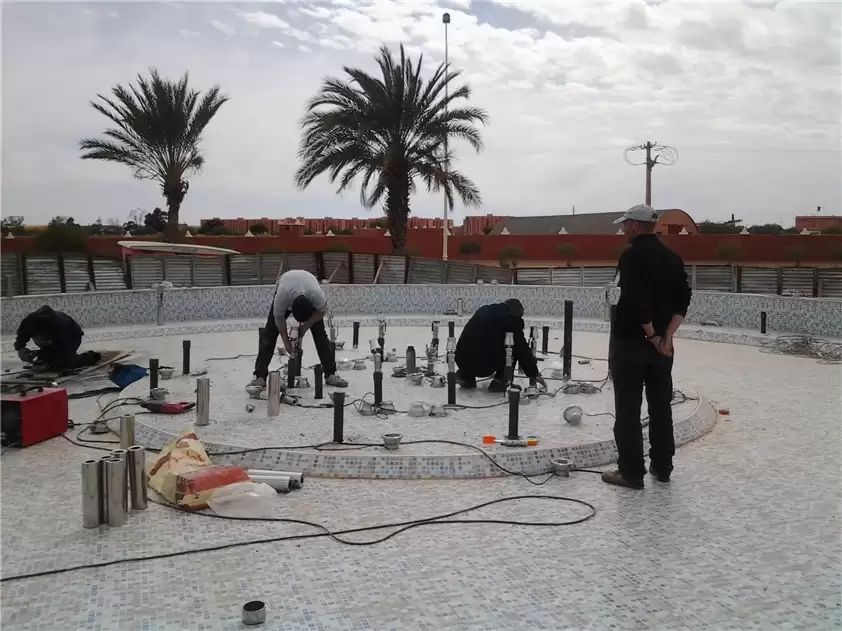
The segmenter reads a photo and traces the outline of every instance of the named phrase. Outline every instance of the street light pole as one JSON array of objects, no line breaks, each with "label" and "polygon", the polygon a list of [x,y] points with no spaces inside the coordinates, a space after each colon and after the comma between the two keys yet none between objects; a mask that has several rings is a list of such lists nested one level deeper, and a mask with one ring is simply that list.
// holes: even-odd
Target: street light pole
[{"label": "street light pole", "polygon": [[[449,87],[447,79],[449,72],[448,26],[450,22],[450,14],[446,12],[442,16],[442,21],[444,25],[445,49],[445,68],[446,72],[445,95],[445,114],[447,114],[447,102],[449,91]],[[442,257],[444,261],[448,261],[448,201],[445,189],[443,188],[443,194],[444,198],[443,207],[443,252]],[[448,138],[445,134],[444,143],[444,161],[445,177],[449,172],[448,147]]]}]

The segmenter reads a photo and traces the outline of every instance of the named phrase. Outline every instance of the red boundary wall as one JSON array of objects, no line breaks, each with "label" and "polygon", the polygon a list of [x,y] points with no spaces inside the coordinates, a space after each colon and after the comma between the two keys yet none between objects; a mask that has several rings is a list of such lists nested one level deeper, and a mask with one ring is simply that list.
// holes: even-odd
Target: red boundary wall
[{"label": "red boundary wall", "polygon": [[[769,264],[792,263],[797,259],[804,263],[842,263],[842,235],[663,235],[662,239],[688,263],[695,264],[721,262]],[[481,261],[496,261],[504,248],[518,248],[523,254],[519,264],[528,266],[530,261],[546,264],[566,263],[567,257],[558,256],[559,244],[571,244],[575,249],[570,258],[575,265],[616,261],[626,242],[622,235],[470,235],[449,237],[448,257],[452,260]],[[304,236],[286,235],[246,237],[242,236],[198,236],[187,238],[185,242],[233,249],[244,254],[264,252],[311,252],[328,251],[340,244],[350,252],[374,254],[391,254],[391,240],[381,234],[346,236]],[[442,236],[440,229],[416,229],[408,232],[407,249],[410,255],[428,258],[441,258]],[[125,240],[150,241],[150,237],[126,237],[92,236],[87,238],[87,253],[96,256],[119,258],[123,252],[116,242]],[[14,239],[0,238],[0,249],[4,252],[37,252],[39,247],[34,237],[18,237]],[[469,256],[460,254],[459,247],[461,242],[472,242],[480,245],[480,252]],[[723,245],[734,252],[733,261],[723,260]]]}]

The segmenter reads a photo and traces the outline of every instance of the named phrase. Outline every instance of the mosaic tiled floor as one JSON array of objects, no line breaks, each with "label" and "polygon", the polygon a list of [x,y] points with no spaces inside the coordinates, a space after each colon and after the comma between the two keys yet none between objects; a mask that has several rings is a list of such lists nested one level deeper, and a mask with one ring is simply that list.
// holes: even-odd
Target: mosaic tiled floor
[{"label": "mosaic tiled floor", "polygon": [[[842,368],[808,360],[762,354],[755,348],[682,340],[677,358],[676,381],[695,383],[731,414],[706,436],[680,449],[671,485],[650,482],[642,493],[607,487],[594,475],[580,474],[536,487],[517,479],[429,481],[308,480],[303,490],[278,498],[278,515],[321,522],[333,529],[425,517],[508,495],[525,494],[570,496],[593,503],[597,516],[577,526],[544,529],[495,525],[432,526],[413,530],[374,547],[350,547],[323,538],[259,545],[3,583],[0,587],[0,621],[4,630],[67,629],[209,631],[241,629],[240,608],[248,599],[264,599],[269,609],[265,630],[425,629],[446,630],[620,629],[719,630],[836,629],[842,627],[839,451]],[[79,462],[93,452],[56,438],[47,443],[2,455],[2,577],[86,563],[170,552],[312,531],[304,526],[236,522],[185,515],[154,505],[121,528],[86,531],[80,527]],[[559,520],[581,516],[582,507],[525,500],[476,513],[476,517]],[[95,413],[95,399],[72,401],[73,418],[81,421]],[[173,341],[162,338],[139,341],[149,353],[160,354]]]}]

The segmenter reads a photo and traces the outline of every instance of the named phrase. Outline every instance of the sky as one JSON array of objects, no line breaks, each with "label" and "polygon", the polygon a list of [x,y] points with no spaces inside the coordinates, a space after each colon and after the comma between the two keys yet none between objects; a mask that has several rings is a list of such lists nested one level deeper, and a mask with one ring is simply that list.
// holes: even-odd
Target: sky
[{"label": "sky", "polygon": [[[451,13],[447,34],[449,62],[472,89],[471,102],[489,113],[481,154],[455,142],[459,169],[477,184],[485,201],[479,210],[456,206],[452,216],[458,225],[466,214],[540,215],[616,211],[643,202],[645,169],[625,162],[624,148],[651,140],[676,148],[679,158],[673,166],[656,166],[653,173],[653,207],[684,209],[697,220],[727,220],[732,214],[750,224],[775,222],[791,226],[795,214],[842,214],[842,94],[840,50],[842,7],[838,2],[713,1],[535,2],[517,0],[364,2],[357,0],[292,1],[258,3],[2,3],[2,213],[23,216],[30,225],[45,223],[55,215],[72,216],[80,223],[125,219],[131,210],[165,205],[155,183],[135,180],[129,167],[79,159],[78,140],[102,133],[108,123],[88,102],[154,67],[171,79],[189,71],[191,85],[203,91],[218,83],[230,97],[203,135],[204,170],[194,177],[181,211],[182,221],[192,224],[209,217],[374,217],[380,213],[360,208],[357,188],[339,197],[325,176],[301,192],[294,184],[301,119],[306,103],[327,76],[343,76],[343,65],[376,72],[374,58],[380,45],[404,45],[413,57],[423,54],[428,72],[445,59],[444,11]],[[420,191],[412,200],[413,216],[442,216],[443,199]]]}]

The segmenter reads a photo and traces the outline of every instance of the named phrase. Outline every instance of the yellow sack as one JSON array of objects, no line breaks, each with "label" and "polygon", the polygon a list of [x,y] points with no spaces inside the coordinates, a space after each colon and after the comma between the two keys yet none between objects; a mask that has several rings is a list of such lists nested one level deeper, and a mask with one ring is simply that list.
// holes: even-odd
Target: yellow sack
[{"label": "yellow sack", "polygon": [[201,442],[194,432],[188,432],[171,442],[162,450],[150,471],[149,486],[156,491],[167,501],[173,504],[177,504],[176,485],[178,476],[187,473],[210,467],[212,464]]}]

